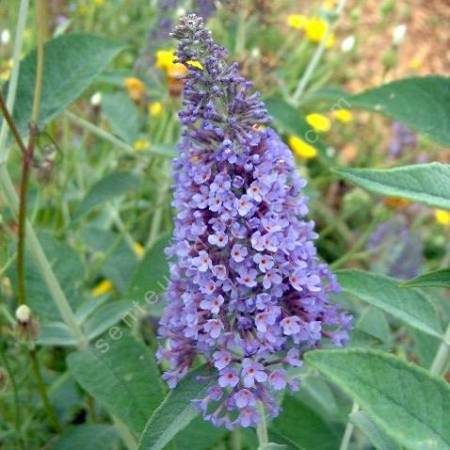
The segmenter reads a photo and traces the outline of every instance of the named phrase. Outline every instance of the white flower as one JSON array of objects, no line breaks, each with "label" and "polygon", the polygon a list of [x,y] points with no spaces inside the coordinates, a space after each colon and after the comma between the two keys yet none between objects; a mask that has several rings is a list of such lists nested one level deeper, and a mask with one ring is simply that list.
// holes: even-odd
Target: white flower
[{"label": "white flower", "polygon": [[393,31],[392,37],[392,41],[394,45],[399,45],[404,39],[406,34],[407,28],[408,27],[404,24],[400,24],[395,27]]},{"label": "white flower", "polygon": [[23,323],[27,323],[30,319],[31,315],[31,311],[29,307],[27,305],[21,304],[16,310],[16,311],[15,315],[18,322]]},{"label": "white flower", "polygon": [[0,40],[3,45],[7,45],[10,41],[11,35],[9,30],[7,29],[3,29],[0,35]]},{"label": "white flower", "polygon": [[354,48],[356,40],[354,35],[350,35],[343,39],[343,40],[341,43],[341,51],[346,53],[349,52]]},{"label": "white flower", "polygon": [[250,53],[252,58],[254,59],[258,59],[260,57],[261,53],[259,48],[257,47],[253,47]]},{"label": "white flower", "polygon": [[99,92],[95,92],[91,97],[90,101],[91,105],[96,106],[100,105],[102,98],[101,93]]}]

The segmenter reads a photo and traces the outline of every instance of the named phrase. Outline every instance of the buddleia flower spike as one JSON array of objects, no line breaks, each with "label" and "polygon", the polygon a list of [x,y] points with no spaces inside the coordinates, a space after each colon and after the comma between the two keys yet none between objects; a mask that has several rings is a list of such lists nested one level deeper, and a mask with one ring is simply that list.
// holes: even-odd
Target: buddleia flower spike
[{"label": "buddleia flower spike", "polygon": [[278,416],[280,409],[275,398],[276,391],[299,388],[299,380],[289,374],[289,369],[300,367],[304,351],[319,347],[324,340],[340,346],[347,342],[351,318],[329,300],[329,294],[339,291],[338,283],[326,264],[320,261],[313,241],[317,238],[313,222],[306,218],[308,211],[307,200],[301,192],[307,182],[299,176],[289,149],[270,126],[269,116],[258,94],[252,92],[252,84],[239,74],[237,65],[226,63],[227,51],[214,42],[200,17],[190,14],[181,19],[173,34],[178,41],[177,60],[190,68],[184,83],[183,108],[179,115],[183,130],[179,148],[180,155],[174,162],[174,206],[176,213],[173,241],[167,255],[172,259],[168,292],[168,303],[160,322],[158,359],[171,367],[163,376],[172,389],[186,375],[198,354],[208,361],[214,383],[203,398],[194,400],[204,417],[215,425],[230,428],[256,426],[261,419],[257,403],[262,402],[270,416]]}]

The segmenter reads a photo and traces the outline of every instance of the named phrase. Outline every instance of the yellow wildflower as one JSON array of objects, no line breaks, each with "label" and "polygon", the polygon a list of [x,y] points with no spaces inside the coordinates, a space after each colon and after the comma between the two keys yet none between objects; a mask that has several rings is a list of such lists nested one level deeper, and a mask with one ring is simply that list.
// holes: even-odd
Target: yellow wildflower
[{"label": "yellow wildflower", "polygon": [[161,102],[156,101],[156,102],[149,103],[148,108],[148,114],[152,117],[156,117],[160,115],[162,113],[163,107]]},{"label": "yellow wildflower", "polygon": [[169,50],[158,50],[156,53],[156,64],[155,62],[156,67],[162,70],[168,70],[170,66],[174,64],[175,55],[175,51],[171,49]]},{"label": "yellow wildflower", "polygon": [[135,253],[138,258],[142,258],[145,252],[145,249],[141,243],[137,242],[136,241],[133,245],[133,249]]},{"label": "yellow wildflower", "polygon": [[409,61],[409,68],[416,70],[420,69],[423,65],[423,61],[421,57],[416,56]]},{"label": "yellow wildflower", "polygon": [[287,22],[288,26],[292,28],[301,30],[305,28],[306,25],[308,20],[306,16],[301,14],[292,14],[287,17]]},{"label": "yellow wildflower", "polygon": [[148,149],[150,146],[150,142],[144,139],[137,139],[133,144],[133,148],[137,151],[142,151]]},{"label": "yellow wildflower", "polygon": [[[328,31],[329,26],[326,20],[319,17],[313,17],[307,21],[305,28],[305,32],[308,39],[312,42],[318,44],[324,39]],[[331,48],[335,43],[335,37],[334,33],[330,33],[327,38],[325,45],[326,48]]]},{"label": "yellow wildflower", "polygon": [[194,60],[190,60],[186,62],[188,63],[187,64],[193,67],[195,67],[201,70],[203,70],[204,69],[202,64],[198,61]]},{"label": "yellow wildflower", "polygon": [[338,109],[333,111],[333,114],[336,119],[340,122],[346,124],[352,121],[353,120],[353,116],[351,111],[347,109]]},{"label": "yellow wildflower", "polygon": [[298,156],[305,159],[314,159],[317,155],[317,149],[313,146],[309,144],[299,137],[294,135],[290,135],[288,139],[288,143],[292,151]]},{"label": "yellow wildflower", "polygon": [[98,6],[102,6],[104,4],[105,0],[95,0],[95,5]]},{"label": "yellow wildflower", "polygon": [[138,100],[142,98],[144,94],[146,89],[145,85],[140,79],[133,77],[129,77],[124,80],[124,84],[130,98],[134,100]]},{"label": "yellow wildflower", "polygon": [[307,21],[305,29],[307,38],[312,42],[316,43],[320,43],[327,32],[328,26],[327,22],[323,19],[318,17],[313,17]]},{"label": "yellow wildflower", "polygon": [[313,114],[308,114],[306,117],[306,122],[317,132],[327,132],[330,130],[331,126],[331,122],[329,118],[321,114],[317,113],[311,113]]},{"label": "yellow wildflower", "polygon": [[[176,57],[174,50],[170,49],[171,50],[158,50],[156,54],[156,61],[155,65],[160,69],[166,71],[169,77],[174,78],[181,78],[185,76],[188,72],[188,68],[184,64],[180,63],[175,63],[174,61]],[[203,70],[202,64],[199,61],[191,60],[185,63]]]},{"label": "yellow wildflower", "polygon": [[110,280],[105,279],[98,283],[92,291],[92,295],[96,298],[111,292],[113,290],[113,286]]},{"label": "yellow wildflower", "polygon": [[435,211],[434,209],[434,215],[437,222],[442,225],[446,226],[450,226],[450,211],[440,209],[436,209]]}]

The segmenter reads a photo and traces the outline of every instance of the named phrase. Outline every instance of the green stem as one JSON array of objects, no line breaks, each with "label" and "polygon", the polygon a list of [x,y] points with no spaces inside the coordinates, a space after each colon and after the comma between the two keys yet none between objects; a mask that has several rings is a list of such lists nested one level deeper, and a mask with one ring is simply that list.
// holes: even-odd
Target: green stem
[{"label": "green stem", "polygon": [[[149,234],[146,245],[147,249],[151,247],[156,241],[161,224],[163,215],[163,210],[165,206],[165,198],[170,186],[170,181],[169,166],[167,162],[163,162],[163,165],[161,169],[163,180],[161,184],[156,198],[160,203],[156,205],[156,209],[153,216]],[[174,128],[175,122],[169,118],[165,131],[163,139],[164,144],[170,142],[172,133]]]},{"label": "green stem", "polygon": [[[121,140],[117,138],[110,133],[100,128],[77,116],[69,111],[65,111],[64,114],[70,121],[79,126],[87,130],[98,137],[103,139],[111,143],[117,147],[129,153],[137,154],[136,153],[133,147]],[[163,156],[169,158],[173,158],[176,154],[172,152],[159,150],[150,148],[149,154]]]},{"label": "green stem", "polygon": [[[348,421],[346,426],[342,440],[340,445],[339,450],[347,450],[354,430],[354,425],[349,421]],[[351,414],[356,413],[359,409],[359,405],[355,402],[354,401],[350,415]]]},{"label": "green stem", "polygon": [[356,256],[364,246],[377,225],[381,222],[382,218],[377,217],[369,225],[366,230],[355,243],[349,251],[340,258],[333,262],[330,266],[333,270],[338,268],[346,263]]},{"label": "green stem", "polygon": [[267,424],[266,419],[265,410],[264,406],[262,402],[258,402],[258,406],[257,406],[259,414],[260,414],[260,422],[258,425],[256,430],[259,444],[260,449],[262,447],[269,442],[268,435]]},{"label": "green stem", "polygon": [[[19,132],[15,124],[11,113],[9,112],[10,108],[8,108],[3,98],[3,96],[0,91],[0,110],[4,118],[4,124],[11,129],[13,136],[23,155],[26,155],[27,151],[27,148],[22,140]],[[3,160],[0,165],[3,165],[7,162]]]},{"label": "green stem", "polygon": [[27,201],[27,193],[29,182],[29,176],[34,154],[34,145],[37,133],[37,124],[39,116],[42,86],[44,59],[45,13],[45,8],[43,7],[42,0],[38,0],[36,4],[37,54],[37,60],[35,86],[34,90],[31,121],[30,128],[30,135],[27,148],[23,151],[24,146],[14,122],[7,109],[3,107],[3,99],[2,102],[2,112],[19,145],[22,149],[22,167],[19,197],[18,228],[17,259],[18,294],[19,304],[26,304],[25,269],[24,259],[25,255],[26,225]]},{"label": "green stem", "polygon": [[46,387],[42,377],[39,361],[36,353],[36,349],[34,348],[29,350],[30,357],[31,359],[33,372],[36,379],[37,384],[40,396],[48,416],[51,424],[55,431],[60,432],[61,430],[61,426],[58,419],[54,409],[50,403],[48,397]]},{"label": "green stem", "polygon": [[29,174],[34,152],[34,137],[31,135],[29,146],[25,154],[22,155],[22,167],[19,197],[18,228],[17,257],[16,261],[17,267],[17,275],[18,299],[20,304],[26,304],[25,270],[25,265],[24,261],[25,253],[26,227],[27,199],[27,194],[29,182]]},{"label": "green stem", "polygon": [[43,0],[37,0],[35,5],[36,17],[37,39],[37,56],[36,75],[32,109],[31,122],[37,126],[39,116],[42,92],[43,71],[44,65],[44,48],[46,21],[46,7]]},{"label": "green stem", "polygon": [[[19,9],[19,13],[16,31],[15,39],[12,62],[12,71],[8,89],[8,93],[6,101],[6,110],[13,111],[18,80],[20,62],[24,32],[26,25],[26,21],[28,10],[29,0],[21,0]],[[0,166],[7,162],[9,151],[9,147],[6,146],[6,141],[8,129],[8,123],[4,120],[0,132]]]},{"label": "green stem", "polygon": [[[327,41],[333,30],[336,24],[337,20],[333,23],[332,27],[330,23],[327,28],[326,32],[316,49],[302,77],[299,81],[296,88],[291,101],[293,105],[297,106],[299,102],[308,83],[321,59],[324,52]],[[335,13],[338,18],[342,12],[345,6],[347,0],[340,0],[339,4],[337,5]]]},{"label": "green stem", "polygon": [[146,249],[151,248],[157,239],[158,235],[161,225],[163,214],[164,209],[166,205],[166,200],[165,202],[166,195],[170,187],[170,178],[168,174],[168,169],[167,165],[164,165],[163,170],[164,176],[165,178],[160,186],[160,188],[157,195],[158,203],[156,206],[153,216],[150,228],[148,239],[146,245]]},{"label": "green stem", "polygon": [[444,371],[448,363],[450,354],[450,325],[449,323],[445,334],[436,354],[431,367],[430,370],[431,373],[437,375],[441,375]]},{"label": "green stem", "polygon": [[97,421],[95,398],[88,394],[86,400],[88,413],[89,415],[89,422],[92,423],[96,423]]},{"label": "green stem", "polygon": [[246,40],[246,17],[245,6],[241,6],[239,15],[238,20],[238,26],[236,35],[235,52],[236,56],[242,56],[243,51],[245,50]]},{"label": "green stem", "polygon": [[116,429],[123,442],[128,450],[137,450],[137,445],[135,437],[132,435],[128,428],[121,420],[114,416],[112,416],[113,421]]},{"label": "green stem", "polygon": [[22,424],[20,409],[18,390],[18,386],[12,370],[6,357],[6,349],[4,353],[2,348],[0,355],[2,360],[8,374],[9,379],[11,382],[13,393],[15,424],[15,428],[17,436],[17,445],[20,450],[25,450],[21,429],[21,422]]},{"label": "green stem", "polygon": [[[27,244],[35,260],[37,266],[44,280],[65,323],[70,329],[72,333],[78,340],[80,347],[85,347],[87,343],[86,338],[76,320],[75,316],[67,299],[54,273],[48,260],[30,223],[27,221],[26,226],[27,240]],[[0,166],[0,186],[3,190],[8,205],[11,209],[16,216],[18,212],[18,199],[10,176],[5,166]]]},{"label": "green stem", "polygon": [[120,216],[120,213],[118,207],[117,208],[111,204],[110,207],[111,214],[114,222],[117,227],[124,237],[126,242],[134,254],[135,249],[134,251],[135,242],[134,240],[128,231]]},{"label": "green stem", "polygon": [[241,429],[237,428],[231,432],[230,439],[230,444],[231,450],[241,450],[242,446],[241,439],[241,435],[240,430]]}]

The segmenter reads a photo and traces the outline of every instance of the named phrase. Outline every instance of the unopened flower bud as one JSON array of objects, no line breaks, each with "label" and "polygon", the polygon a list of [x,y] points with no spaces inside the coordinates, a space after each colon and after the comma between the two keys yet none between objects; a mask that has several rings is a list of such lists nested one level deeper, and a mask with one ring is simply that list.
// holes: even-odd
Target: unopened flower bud
[{"label": "unopened flower bud", "polygon": [[17,322],[16,326],[16,330],[18,334],[19,338],[25,341],[32,341],[36,339],[39,333],[39,324],[37,320],[33,317],[31,309],[26,305],[20,305],[17,309],[15,314]]},{"label": "unopened flower bud", "polygon": [[15,314],[17,321],[23,324],[28,323],[31,318],[31,312],[30,308],[26,305],[20,305],[17,309]]}]

